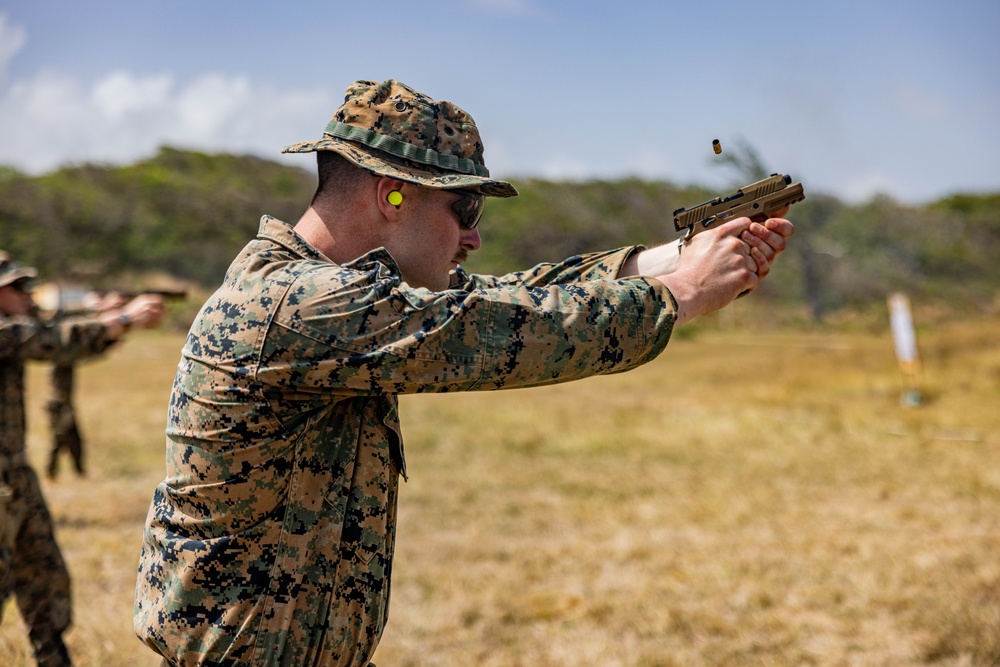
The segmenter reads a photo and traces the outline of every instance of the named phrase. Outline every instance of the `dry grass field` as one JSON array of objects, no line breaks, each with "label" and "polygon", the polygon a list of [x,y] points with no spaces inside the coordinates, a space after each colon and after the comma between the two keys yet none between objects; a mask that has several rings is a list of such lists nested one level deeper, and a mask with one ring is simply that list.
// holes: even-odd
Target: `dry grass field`
[{"label": "dry grass field", "polygon": [[[901,383],[888,334],[872,326],[801,332],[759,329],[751,333],[714,321],[673,342],[662,358],[634,372],[556,387],[478,394],[406,397],[402,400],[409,480],[402,488],[398,547],[389,625],[375,658],[380,667],[465,666],[597,666],[804,665],[831,666],[1000,665],[1000,321],[937,319],[918,335],[924,363],[924,406],[901,406]],[[153,488],[162,476],[162,434],[166,401],[181,342],[179,334],[136,334],[120,351],[81,367],[77,401],[90,451],[90,474],[81,480],[67,468],[45,488],[74,581],[75,623],[67,641],[80,667],[155,667],[158,661],[132,636],[130,615],[141,528]],[[50,439],[43,411],[46,367],[30,367],[29,450],[37,468],[43,469]],[[9,605],[0,632],[0,665],[32,665],[19,613]]]}]

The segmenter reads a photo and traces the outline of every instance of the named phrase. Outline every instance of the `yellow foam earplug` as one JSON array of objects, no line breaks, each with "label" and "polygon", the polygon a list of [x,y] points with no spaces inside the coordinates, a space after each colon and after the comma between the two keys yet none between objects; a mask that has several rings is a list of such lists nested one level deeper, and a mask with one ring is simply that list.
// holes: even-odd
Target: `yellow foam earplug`
[{"label": "yellow foam earplug", "polygon": [[398,191],[391,191],[387,196],[387,202],[394,206],[399,206],[403,199],[402,194]]}]

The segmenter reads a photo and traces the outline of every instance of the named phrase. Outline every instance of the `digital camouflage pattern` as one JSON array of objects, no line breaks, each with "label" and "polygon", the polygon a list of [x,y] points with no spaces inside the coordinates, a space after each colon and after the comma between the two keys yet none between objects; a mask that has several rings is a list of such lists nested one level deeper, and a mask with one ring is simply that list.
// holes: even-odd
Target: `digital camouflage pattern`
[{"label": "digital camouflage pattern", "polygon": [[25,451],[24,364],[27,359],[66,362],[103,352],[111,343],[99,321],[88,319],[67,319],[56,324],[42,322],[30,317],[0,317],[0,496],[5,502],[0,503],[0,617],[5,601],[13,594],[27,626],[38,664],[42,667],[71,664],[60,635],[71,623],[70,578],[53,534],[52,522],[42,494],[36,473],[30,468]]},{"label": "digital camouflage pattern", "polygon": [[[8,506],[2,510],[6,515],[1,519],[4,545],[0,548],[0,598],[4,603],[13,594],[29,635],[38,667],[68,667],[71,662],[61,634],[70,626],[72,615],[71,584],[69,574],[53,533],[53,524],[35,471],[27,465],[15,465],[5,473],[2,486],[9,490],[11,496]],[[4,615],[0,604],[0,622]]]},{"label": "digital camouflage pattern", "polygon": [[77,422],[73,398],[73,389],[75,382],[75,364],[71,362],[53,363],[50,372],[51,397],[46,404],[53,440],[46,472],[49,478],[54,479],[58,476],[60,454],[68,455],[78,475],[85,474],[84,445]]},{"label": "digital camouflage pattern", "polygon": [[387,251],[377,248],[345,266],[332,263],[283,222],[264,216],[259,233],[230,266],[222,286],[203,307],[186,340],[168,411],[166,479],[157,487],[147,520],[138,576],[134,618],[136,634],[174,666],[367,665],[387,620],[399,474],[405,475],[405,458],[397,411],[397,394],[500,389],[548,384],[630,369],[654,358],[667,344],[677,309],[666,287],[652,279],[613,280],[632,248],[583,256],[502,277],[472,276],[456,270],[450,291],[436,292],[408,287]]},{"label": "digital camouflage pattern", "polygon": [[478,129],[471,115],[451,102],[435,100],[395,80],[381,82],[357,81],[347,89],[344,104],[336,110],[321,139],[294,144],[283,149],[286,154],[328,150],[338,152],[371,173],[434,188],[478,188],[486,196],[510,197],[518,194],[510,183],[491,178],[484,161],[484,149]]}]

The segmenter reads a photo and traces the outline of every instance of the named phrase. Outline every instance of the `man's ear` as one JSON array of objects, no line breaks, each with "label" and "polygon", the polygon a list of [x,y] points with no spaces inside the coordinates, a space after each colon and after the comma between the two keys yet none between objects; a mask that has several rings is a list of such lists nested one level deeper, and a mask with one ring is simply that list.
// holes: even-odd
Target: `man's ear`
[{"label": "man's ear", "polygon": [[377,204],[382,215],[391,222],[399,219],[400,212],[406,205],[406,199],[410,189],[407,183],[387,177],[381,177],[378,182],[376,190]]}]

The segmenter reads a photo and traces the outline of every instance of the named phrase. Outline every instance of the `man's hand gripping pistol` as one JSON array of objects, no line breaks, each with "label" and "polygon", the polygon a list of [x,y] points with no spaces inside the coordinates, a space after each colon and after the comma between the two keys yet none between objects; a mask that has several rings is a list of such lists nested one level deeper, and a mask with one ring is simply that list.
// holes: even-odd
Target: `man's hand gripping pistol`
[{"label": "man's hand gripping pistol", "polygon": [[687,229],[685,240],[700,232],[732,219],[745,216],[762,223],[770,215],[788,205],[802,201],[805,197],[801,183],[793,183],[790,176],[779,174],[772,174],[771,176],[741,188],[735,193],[725,197],[718,197],[689,208],[680,208],[673,212],[676,231]]}]

